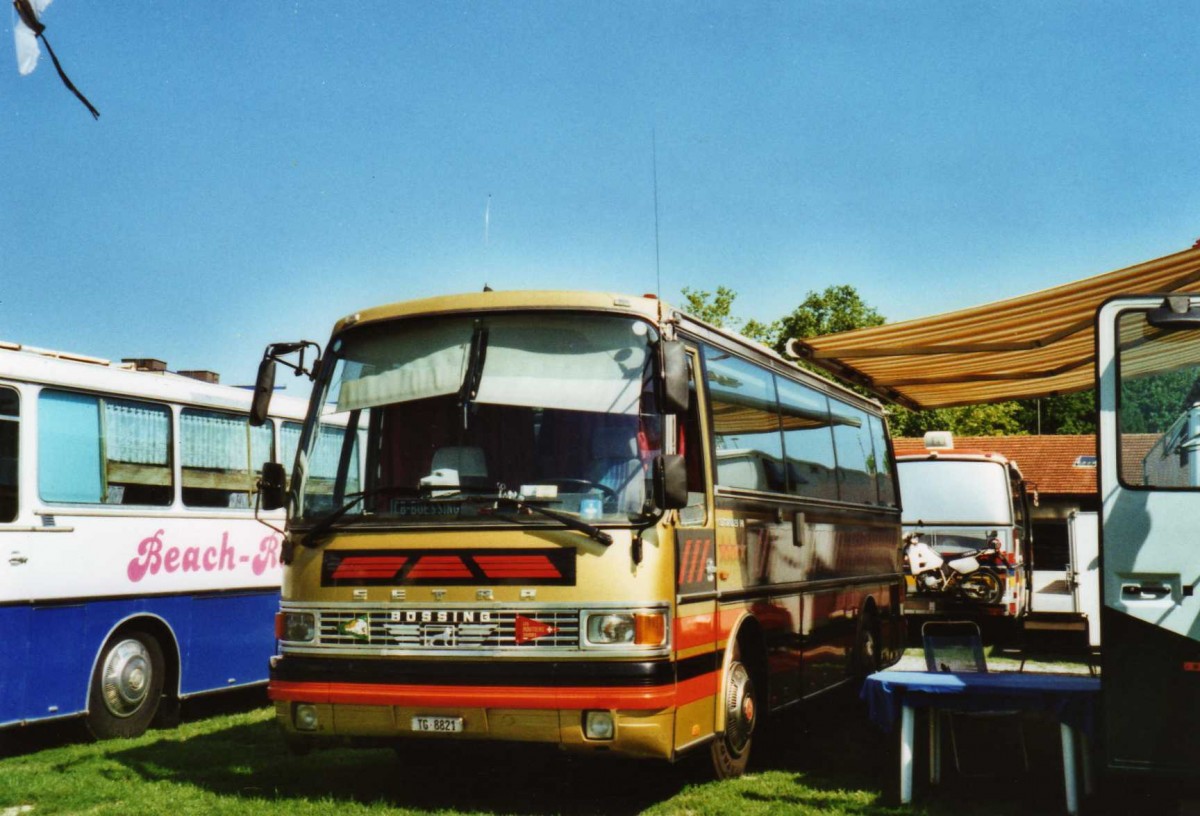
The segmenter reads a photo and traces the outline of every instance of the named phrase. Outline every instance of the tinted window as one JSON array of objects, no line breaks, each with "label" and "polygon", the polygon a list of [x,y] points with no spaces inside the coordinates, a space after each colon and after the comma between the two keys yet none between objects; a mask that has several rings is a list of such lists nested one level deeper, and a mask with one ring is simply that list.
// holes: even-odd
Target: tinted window
[{"label": "tinted window", "polygon": [[773,374],[730,355],[705,346],[706,375],[711,404],[718,483],[724,486],[783,492],[786,485],[778,409]]},{"label": "tinted window", "polygon": [[828,398],[815,390],[783,378],[777,378],[783,428],[785,461],[788,488],[791,493],[810,497],[836,499],[838,495],[835,468],[834,442],[830,419]]},{"label": "tinted window", "polygon": [[834,422],[834,435],[838,465],[837,469],[841,501],[873,504],[877,502],[878,492],[876,484],[878,465],[871,438],[868,414],[856,408],[834,402],[832,406]]},{"label": "tinted window", "polygon": [[893,469],[889,451],[886,428],[884,423],[880,417],[871,416],[869,425],[875,456],[876,480],[878,491],[878,502],[883,505],[894,507],[898,505],[897,487],[893,478]]}]

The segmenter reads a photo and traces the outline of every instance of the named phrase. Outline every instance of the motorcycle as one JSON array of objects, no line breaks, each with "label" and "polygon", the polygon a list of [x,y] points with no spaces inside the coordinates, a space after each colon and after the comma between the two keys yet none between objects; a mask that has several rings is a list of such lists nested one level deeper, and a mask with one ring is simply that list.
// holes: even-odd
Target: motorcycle
[{"label": "motorcycle", "polygon": [[944,559],[933,547],[921,540],[919,533],[913,533],[905,537],[904,558],[906,567],[914,579],[916,593],[924,594],[956,595],[970,602],[984,604],[1000,603],[1004,594],[1004,583],[994,564],[1000,557],[996,549],[982,549],[966,552],[949,560]]}]

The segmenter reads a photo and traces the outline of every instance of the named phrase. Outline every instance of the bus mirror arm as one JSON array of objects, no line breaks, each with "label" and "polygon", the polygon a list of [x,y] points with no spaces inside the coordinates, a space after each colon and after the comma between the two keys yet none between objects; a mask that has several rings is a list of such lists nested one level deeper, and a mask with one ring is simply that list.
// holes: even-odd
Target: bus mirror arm
[{"label": "bus mirror arm", "polygon": [[[274,343],[267,346],[259,366],[254,389],[250,413],[250,424],[257,428],[266,422],[270,401],[275,385],[276,364],[280,363],[292,369],[296,376],[306,375],[310,380],[314,380],[321,361],[319,345],[311,341],[303,340],[295,342]],[[311,367],[305,366],[305,353],[308,348],[314,349],[316,354]],[[298,360],[293,363],[282,356],[299,352]]]}]

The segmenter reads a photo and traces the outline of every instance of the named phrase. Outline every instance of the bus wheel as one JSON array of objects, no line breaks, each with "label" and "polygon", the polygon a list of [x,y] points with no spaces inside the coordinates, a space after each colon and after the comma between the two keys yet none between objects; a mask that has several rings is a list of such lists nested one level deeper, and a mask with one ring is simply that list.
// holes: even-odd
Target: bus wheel
[{"label": "bus wheel", "polygon": [[92,678],[86,722],[87,728],[96,739],[135,737],[145,732],[158,709],[164,680],[164,661],[160,645],[155,638],[143,631],[117,632],[104,646]]},{"label": "bus wheel", "polygon": [[860,617],[855,647],[852,659],[852,675],[857,678],[864,678],[868,675],[878,670],[880,663],[879,642],[874,615],[868,608]]},{"label": "bus wheel", "polygon": [[725,715],[725,734],[718,735],[711,745],[711,752],[715,776],[719,779],[733,778],[744,774],[749,758],[752,735],[758,716],[758,702],[752,677],[746,666],[740,660],[740,650],[736,648],[724,680],[724,695],[721,701]]}]

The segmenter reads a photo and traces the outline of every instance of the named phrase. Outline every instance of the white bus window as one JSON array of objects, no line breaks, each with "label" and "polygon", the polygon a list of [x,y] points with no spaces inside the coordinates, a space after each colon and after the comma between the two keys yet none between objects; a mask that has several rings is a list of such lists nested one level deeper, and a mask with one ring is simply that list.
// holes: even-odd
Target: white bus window
[{"label": "white bus window", "polygon": [[710,398],[716,455],[718,484],[729,487],[779,492],[785,491],[785,482],[780,421],[773,378],[770,372],[720,351],[705,346],[706,374]]},{"label": "white bus window", "polygon": [[173,485],[171,462],[170,412],[166,407],[135,401],[46,390],[39,395],[38,451],[39,491],[44,501],[98,504],[166,506],[172,503]]},{"label": "white bus window", "polygon": [[180,423],[180,442],[183,485],[182,496],[184,504],[192,507],[251,508],[256,473],[264,462],[273,460],[273,431],[271,423],[255,428],[250,427],[246,416],[188,408],[182,411]]},{"label": "white bus window", "polygon": [[0,388],[0,522],[10,522],[16,520],[18,504],[18,491],[17,472],[19,444],[18,424],[19,414],[19,399],[16,391],[9,388]]},{"label": "white bus window", "polygon": [[838,494],[835,473],[836,464],[828,400],[826,396],[810,388],[783,378],[776,378],[783,419],[785,459],[789,492],[806,497],[836,499]]}]

